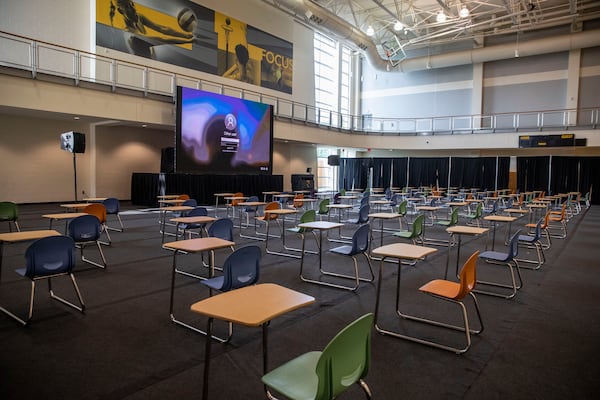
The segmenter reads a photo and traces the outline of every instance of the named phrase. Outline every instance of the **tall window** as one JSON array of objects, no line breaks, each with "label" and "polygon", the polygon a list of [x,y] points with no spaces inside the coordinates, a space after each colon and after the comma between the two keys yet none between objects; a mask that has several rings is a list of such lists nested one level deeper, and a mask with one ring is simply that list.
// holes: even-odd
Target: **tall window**
[{"label": "tall window", "polygon": [[351,108],[350,88],[351,70],[351,49],[342,45],[338,42],[318,32],[314,33],[315,91],[315,105],[318,110],[318,122],[325,125],[349,127],[350,120],[349,116]]}]

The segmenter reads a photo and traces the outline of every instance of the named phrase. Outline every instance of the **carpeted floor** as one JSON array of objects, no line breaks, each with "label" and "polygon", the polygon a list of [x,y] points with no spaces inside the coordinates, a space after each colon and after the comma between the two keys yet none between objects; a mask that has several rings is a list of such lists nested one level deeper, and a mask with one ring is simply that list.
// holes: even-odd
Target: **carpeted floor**
[{"label": "carpeted floor", "polygon": [[[169,305],[172,252],[162,249],[157,213],[122,203],[125,232],[111,232],[113,245],[103,248],[110,267],[104,270],[78,262],[75,274],[87,307],[85,316],[49,299],[45,283],[38,285],[32,324],[24,328],[5,315],[0,315],[0,399],[114,400],[197,399],[201,397],[205,337],[170,322]],[[471,349],[463,356],[373,332],[371,369],[367,378],[375,399],[594,399],[600,389],[600,368],[596,359],[600,354],[600,312],[599,239],[600,209],[593,207],[569,221],[567,239],[554,239],[552,247],[546,251],[547,263],[538,271],[522,269],[524,285],[515,298],[508,300],[478,294],[485,327],[483,334],[474,337]],[[356,293],[305,283],[298,278],[300,260],[262,253],[260,282],[275,282],[315,297],[316,303],[273,320],[269,327],[269,364],[274,367],[306,351],[323,348],[338,331],[360,315],[375,310],[376,284],[362,284]],[[230,344],[213,343],[209,392],[211,399],[262,399],[261,330],[234,326],[234,337]],[[459,308],[418,292],[418,287],[429,280],[442,277],[447,258],[447,247],[437,247],[438,251],[414,266],[402,266],[401,306],[411,313],[460,323]],[[384,262],[380,325],[410,334],[460,345],[464,339],[461,333],[398,319],[393,311],[397,264]],[[30,284],[13,272],[24,264],[25,243],[4,246],[0,294],[0,304],[22,315],[26,313]],[[205,320],[189,311],[190,304],[208,296],[208,291],[191,278],[177,274],[174,311],[178,318],[205,328]],[[49,223],[40,215],[61,210],[57,204],[20,205],[21,230],[46,229]],[[508,269],[478,262],[478,278],[509,280]],[[352,260],[325,252],[323,262],[332,270],[351,272]],[[462,239],[461,263],[474,251],[486,247],[486,237]],[[180,256],[181,264],[206,275],[199,254]],[[307,254],[307,274],[317,278],[318,257]],[[55,290],[68,296],[73,292],[68,281],[55,281]],[[427,227],[426,235],[447,238],[442,227]],[[360,389],[352,388],[342,399],[364,399]],[[264,250],[264,243],[240,238],[236,229],[236,245],[257,244]],[[495,244],[497,250],[503,250],[504,227],[500,225]],[[300,247],[297,235],[287,234],[289,246]],[[222,263],[229,250],[218,250],[217,264]],[[216,321],[216,333],[224,333],[227,324]],[[525,217],[513,223],[512,233],[527,221]],[[281,239],[274,239],[268,246],[281,250]],[[450,256],[451,271],[457,252],[453,249]],[[399,240],[386,235],[383,244]],[[364,259],[359,259],[363,274],[367,268]],[[316,244],[309,236],[307,246],[314,249]],[[97,254],[91,248],[85,254],[92,258]],[[64,224],[55,222],[55,229],[64,230]],[[351,234],[353,227],[346,226],[343,234]],[[533,256],[530,251],[521,250],[521,256]],[[376,275],[381,264],[372,261]],[[386,227],[397,227],[396,223],[386,222]],[[374,245],[380,244],[376,233]],[[3,223],[0,232],[8,231]]]}]

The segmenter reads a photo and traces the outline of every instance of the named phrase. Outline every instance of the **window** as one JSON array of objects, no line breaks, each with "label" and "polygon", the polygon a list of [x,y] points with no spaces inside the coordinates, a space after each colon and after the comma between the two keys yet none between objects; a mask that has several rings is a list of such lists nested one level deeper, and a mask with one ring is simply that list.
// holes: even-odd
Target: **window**
[{"label": "window", "polygon": [[315,105],[317,109],[317,123],[338,127],[349,128],[351,120],[350,116],[351,106],[350,90],[351,76],[351,64],[352,50],[336,41],[316,31],[314,37],[315,91]]}]

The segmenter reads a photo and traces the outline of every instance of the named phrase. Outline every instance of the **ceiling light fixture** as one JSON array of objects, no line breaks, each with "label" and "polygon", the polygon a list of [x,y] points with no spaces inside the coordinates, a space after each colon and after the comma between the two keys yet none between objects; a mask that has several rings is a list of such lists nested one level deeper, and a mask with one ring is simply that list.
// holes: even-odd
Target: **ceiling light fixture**
[{"label": "ceiling light fixture", "polygon": [[397,31],[401,31],[403,29],[404,25],[400,21],[396,21],[396,23],[394,25],[394,30]]},{"label": "ceiling light fixture", "polygon": [[466,5],[463,5],[460,11],[459,12],[459,16],[462,18],[467,18],[470,14],[470,12]]},{"label": "ceiling light fixture", "polygon": [[366,31],[366,34],[369,36],[373,36],[375,32],[374,33],[374,28],[370,25],[369,25]]},{"label": "ceiling light fixture", "polygon": [[441,23],[445,22],[447,18],[446,14],[442,11],[440,10],[437,15],[436,17],[436,21],[439,23]]}]

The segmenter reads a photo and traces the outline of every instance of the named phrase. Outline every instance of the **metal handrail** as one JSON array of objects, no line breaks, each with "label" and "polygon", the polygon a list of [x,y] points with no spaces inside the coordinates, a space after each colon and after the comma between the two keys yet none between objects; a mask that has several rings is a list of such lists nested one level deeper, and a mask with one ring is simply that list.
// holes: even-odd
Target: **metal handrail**
[{"label": "metal handrail", "polygon": [[71,79],[79,86],[84,82],[102,86],[110,86],[112,91],[127,89],[170,102],[176,101],[176,86],[185,86],[261,102],[273,105],[276,118],[352,134],[373,135],[428,135],[536,131],[563,129],[597,129],[600,125],[600,107],[590,108],[534,111],[507,113],[407,118],[386,118],[345,114],[301,103],[288,99],[254,91],[132,62],[66,47],[0,31],[0,72],[7,73],[14,70],[30,72],[31,78],[36,79],[40,73]]}]

